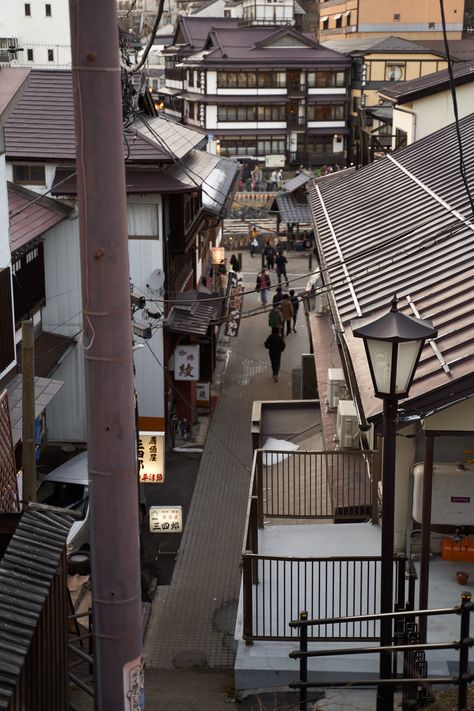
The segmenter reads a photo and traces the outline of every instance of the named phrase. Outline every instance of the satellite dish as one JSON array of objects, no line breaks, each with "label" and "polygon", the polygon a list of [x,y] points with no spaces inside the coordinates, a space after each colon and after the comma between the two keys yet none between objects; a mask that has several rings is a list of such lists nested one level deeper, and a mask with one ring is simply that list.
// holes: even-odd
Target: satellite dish
[{"label": "satellite dish", "polygon": [[155,294],[158,293],[161,295],[163,293],[165,274],[162,269],[155,269],[151,274],[148,280],[146,285],[149,291]]}]

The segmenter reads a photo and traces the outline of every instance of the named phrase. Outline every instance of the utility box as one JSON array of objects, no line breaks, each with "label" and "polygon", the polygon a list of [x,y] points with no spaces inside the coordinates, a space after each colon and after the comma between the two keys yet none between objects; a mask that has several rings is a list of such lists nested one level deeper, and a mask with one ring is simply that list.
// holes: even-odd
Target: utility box
[{"label": "utility box", "polygon": [[[436,462],[433,467],[432,505],[431,522],[434,525],[474,526],[474,466],[462,463],[450,462]],[[422,519],[422,512],[424,465],[421,461],[412,466],[413,480],[413,497],[412,516],[415,521],[420,523]]]},{"label": "utility box", "polygon": [[339,402],[346,388],[343,370],[339,368],[328,368],[328,410],[336,410]]},{"label": "utility box", "polygon": [[338,400],[337,411],[336,430],[340,448],[347,449],[359,448],[359,438],[360,432],[358,422],[357,411],[353,400]]}]

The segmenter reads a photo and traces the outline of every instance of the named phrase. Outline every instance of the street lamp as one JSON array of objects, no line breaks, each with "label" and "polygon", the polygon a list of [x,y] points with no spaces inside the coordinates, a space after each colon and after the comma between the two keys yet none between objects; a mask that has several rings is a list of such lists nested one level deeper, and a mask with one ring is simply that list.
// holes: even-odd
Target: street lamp
[{"label": "street lamp", "polygon": [[[389,313],[374,321],[352,331],[353,335],[363,339],[376,397],[383,398],[383,472],[382,476],[383,498],[381,540],[381,574],[380,607],[381,613],[389,613],[393,611],[393,569],[394,523],[395,469],[396,434],[397,400],[407,397],[425,341],[436,336],[437,332],[430,320],[424,320],[406,316],[398,311],[397,296],[393,296]],[[377,697],[377,711],[393,711],[394,688],[390,685],[379,685]],[[380,646],[390,646],[392,642],[392,618],[383,618],[380,627]],[[390,652],[380,653],[380,679],[391,679],[392,657]]]}]

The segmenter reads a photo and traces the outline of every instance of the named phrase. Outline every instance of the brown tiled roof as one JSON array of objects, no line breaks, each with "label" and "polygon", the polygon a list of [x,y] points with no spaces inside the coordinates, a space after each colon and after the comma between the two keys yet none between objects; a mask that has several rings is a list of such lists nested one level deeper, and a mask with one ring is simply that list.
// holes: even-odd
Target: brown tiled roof
[{"label": "brown tiled roof", "polygon": [[[140,170],[131,168],[126,170],[126,190],[128,194],[181,193],[196,189],[189,180],[187,184],[157,170],[152,171],[144,169]],[[73,196],[77,194],[76,174],[67,169],[57,169],[55,174],[54,183],[52,194],[56,196]]]},{"label": "brown tiled roof", "polygon": [[8,183],[8,200],[10,220],[10,226],[9,233],[11,250],[12,254],[24,247],[33,240],[42,236],[46,231],[66,218],[72,212],[72,208],[61,204],[47,197],[41,197],[36,193],[13,183]]},{"label": "brown tiled roof", "polygon": [[[379,94],[383,97],[400,104],[406,103],[418,98],[430,95],[449,89],[450,85],[449,73],[447,69],[436,72],[407,81],[384,87],[379,90]],[[452,68],[455,84],[457,86],[474,81],[474,61],[470,61],[454,64]]]},{"label": "brown tiled roof", "polygon": [[[8,160],[23,160],[56,162],[60,160],[75,160],[76,150],[72,80],[71,70],[31,70],[28,81],[28,86],[5,127],[5,136],[6,156]],[[158,144],[152,145],[136,134],[124,147],[125,156],[129,153],[130,160],[151,162],[162,161],[169,162],[172,157]]]},{"label": "brown tiled roof", "polygon": [[7,117],[7,111],[10,111],[21,94],[24,89],[24,83],[27,78],[30,71],[30,68],[8,67],[2,67],[0,77],[0,114],[3,123]]}]

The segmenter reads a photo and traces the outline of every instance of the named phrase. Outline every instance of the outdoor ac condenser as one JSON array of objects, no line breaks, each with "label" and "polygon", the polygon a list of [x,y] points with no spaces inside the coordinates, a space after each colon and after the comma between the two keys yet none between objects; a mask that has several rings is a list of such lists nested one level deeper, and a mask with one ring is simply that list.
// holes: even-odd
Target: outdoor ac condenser
[{"label": "outdoor ac condenser", "polygon": [[345,383],[343,370],[339,368],[328,368],[328,410],[336,410],[338,405],[339,400],[345,391]]},{"label": "outdoor ac condenser", "polygon": [[[435,525],[472,526],[474,522],[474,466],[468,464],[452,462],[436,462],[433,466],[432,504],[431,523]],[[420,523],[422,519],[422,507],[424,468],[424,463],[417,463],[412,467],[413,479],[413,497],[412,516],[415,521]]]},{"label": "outdoor ac condenser", "polygon": [[359,448],[359,430],[357,412],[353,400],[339,400],[337,408],[336,430],[340,448],[347,449]]},{"label": "outdoor ac condenser", "polygon": [[315,312],[320,314],[327,313],[329,309],[328,301],[327,299],[327,295],[325,291],[316,292],[315,299]]}]

